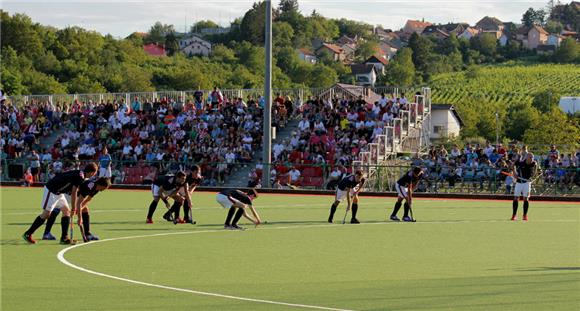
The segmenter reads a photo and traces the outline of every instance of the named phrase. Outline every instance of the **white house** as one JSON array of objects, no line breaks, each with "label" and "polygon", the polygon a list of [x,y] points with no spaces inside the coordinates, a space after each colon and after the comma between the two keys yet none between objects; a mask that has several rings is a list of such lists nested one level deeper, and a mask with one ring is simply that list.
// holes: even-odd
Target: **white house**
[{"label": "white house", "polygon": [[573,114],[580,111],[580,97],[561,97],[560,100],[559,105],[560,109],[566,113],[570,113]]},{"label": "white house", "polygon": [[315,54],[306,49],[302,48],[296,50],[300,59],[309,63],[314,64],[317,62],[317,58]]},{"label": "white house", "polygon": [[198,55],[209,56],[211,53],[212,47],[211,43],[197,36],[194,35],[187,38],[180,40],[179,45],[180,49],[185,55],[189,56]]},{"label": "white house", "polygon": [[370,64],[374,66],[378,74],[384,75],[385,73],[385,67],[388,65],[388,61],[386,59],[382,57],[377,55],[373,55],[364,62],[364,64]]},{"label": "white house", "polygon": [[447,104],[432,104],[431,125],[432,126],[430,138],[433,140],[434,139],[457,137],[460,135],[460,130],[464,123],[455,109],[453,105]]},{"label": "white house", "polygon": [[374,86],[377,79],[377,72],[375,66],[372,64],[357,64],[355,65],[351,65],[351,70],[356,82],[356,85],[363,86]]},{"label": "white house", "polygon": [[468,40],[469,40],[473,37],[477,36],[479,32],[479,30],[475,28],[471,27],[469,27],[467,28],[456,37],[461,38]]}]

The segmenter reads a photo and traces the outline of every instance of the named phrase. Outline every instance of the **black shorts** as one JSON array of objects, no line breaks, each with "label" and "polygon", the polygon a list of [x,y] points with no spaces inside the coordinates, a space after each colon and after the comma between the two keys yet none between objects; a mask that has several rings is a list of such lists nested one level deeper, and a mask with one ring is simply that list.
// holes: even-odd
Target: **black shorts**
[{"label": "black shorts", "polygon": [[38,175],[39,171],[39,168],[31,168],[31,174],[34,175]]}]

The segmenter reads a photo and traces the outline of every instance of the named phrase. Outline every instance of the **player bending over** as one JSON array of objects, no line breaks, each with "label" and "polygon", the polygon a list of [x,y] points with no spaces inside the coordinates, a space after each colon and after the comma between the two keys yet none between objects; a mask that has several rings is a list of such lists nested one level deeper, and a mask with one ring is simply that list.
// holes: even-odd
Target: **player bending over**
[{"label": "player bending over", "polygon": [[[181,202],[183,203],[184,220],[180,219],[180,208],[181,204],[176,205],[172,206],[172,209],[168,211],[169,214],[173,213],[173,220],[174,224],[181,223],[188,223],[195,224],[192,215],[192,208],[190,200],[185,200],[186,194],[186,189],[185,185],[179,189],[178,194],[182,198]],[[193,165],[187,177],[185,183],[187,186],[190,199],[195,189],[202,183],[201,169],[198,165]]]},{"label": "player bending over", "polygon": [[92,178],[87,180],[80,185],[78,192],[78,208],[75,208],[76,211],[80,211],[81,217],[78,217],[78,224],[82,231],[83,242],[99,240],[99,238],[90,232],[90,218],[88,204],[96,194],[109,188],[111,184],[110,179],[106,177],[100,177],[98,178]]},{"label": "player bending over", "polygon": [[361,223],[357,220],[356,216],[358,209],[358,194],[361,190],[364,184],[365,180],[363,172],[358,169],[354,174],[348,175],[341,179],[341,180],[338,184],[336,192],[335,200],[331,207],[328,222],[331,223],[333,222],[333,218],[338,206],[345,197],[347,198],[347,213],[351,207],[351,197],[352,199],[352,211],[351,224],[356,224]]},{"label": "player bending over", "polygon": [[537,164],[533,158],[533,153],[528,153],[525,159],[521,161],[517,161],[514,166],[513,176],[516,181],[514,193],[513,207],[513,211],[511,219],[513,221],[517,220],[517,216],[518,204],[519,197],[522,197],[523,201],[523,221],[528,221],[528,216],[529,200],[531,189],[531,178],[535,175],[537,168]]},{"label": "player bending over", "polygon": [[[235,189],[226,189],[217,194],[216,199],[219,204],[224,208],[228,209],[228,213],[224,225],[224,229],[233,230],[244,230],[243,228],[238,226],[237,224],[240,219],[243,216],[249,220],[257,226],[262,222],[251,202],[257,198],[257,193],[253,188],[245,193],[242,191]],[[246,209],[250,210],[253,216],[253,217],[247,213]]]},{"label": "player bending over", "polygon": [[397,216],[397,214],[400,209],[403,200],[405,200],[404,207],[404,212],[403,221],[408,222],[414,221],[409,215],[412,202],[412,194],[413,190],[418,184],[420,180],[423,176],[423,170],[419,167],[414,167],[413,169],[407,172],[399,179],[395,185],[396,190],[398,195],[397,202],[396,202],[392,213],[390,216],[390,220],[395,221],[401,221]]},{"label": "player bending over", "polygon": [[30,227],[23,235],[24,240],[31,244],[37,243],[32,237],[33,233],[44,223],[54,209],[58,207],[62,213],[61,222],[62,232],[60,240],[60,244],[71,244],[72,242],[68,236],[68,230],[70,223],[69,197],[70,195],[70,203],[73,209],[77,206],[77,192],[79,187],[85,180],[85,178],[89,178],[95,175],[97,171],[97,165],[94,163],[88,163],[83,170],[72,170],[58,174],[47,182],[45,186],[41,206],[42,212],[34,221]]},{"label": "player bending over", "polygon": [[[174,175],[163,175],[158,177],[153,183],[151,187],[152,190],[153,200],[150,204],[147,216],[146,223],[152,224],[153,222],[152,218],[160,199],[165,203],[167,209],[172,210],[168,200],[169,196],[174,198],[174,207],[178,202],[183,203],[182,197],[176,195],[178,190],[185,185],[186,175],[184,172],[180,171]],[[172,221],[170,213],[166,213],[163,218],[168,221]],[[190,196],[186,195],[187,200]],[[190,193],[186,191],[187,194]]]}]

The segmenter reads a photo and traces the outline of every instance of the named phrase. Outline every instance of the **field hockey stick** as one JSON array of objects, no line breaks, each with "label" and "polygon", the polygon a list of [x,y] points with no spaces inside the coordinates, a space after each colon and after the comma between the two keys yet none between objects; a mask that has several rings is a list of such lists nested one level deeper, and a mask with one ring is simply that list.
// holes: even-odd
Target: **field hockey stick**
[{"label": "field hockey stick", "polygon": [[412,204],[409,204],[409,208],[411,219],[412,222],[416,222],[416,219],[414,217],[412,208]]},{"label": "field hockey stick", "polygon": [[346,219],[349,211],[350,209],[350,205],[348,206],[347,207],[345,214],[343,218],[342,224],[344,225],[346,223]]}]

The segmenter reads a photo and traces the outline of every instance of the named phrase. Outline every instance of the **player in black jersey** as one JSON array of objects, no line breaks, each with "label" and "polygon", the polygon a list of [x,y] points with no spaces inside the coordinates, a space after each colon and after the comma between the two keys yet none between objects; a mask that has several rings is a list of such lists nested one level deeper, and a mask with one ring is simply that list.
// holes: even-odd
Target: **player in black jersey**
[{"label": "player in black jersey", "polygon": [[88,163],[83,170],[72,170],[58,174],[46,183],[41,204],[42,212],[34,221],[30,227],[23,235],[24,240],[31,244],[37,243],[32,237],[33,233],[41,226],[50,215],[52,210],[59,206],[62,213],[61,222],[62,232],[60,240],[60,244],[71,244],[72,242],[68,236],[68,230],[70,223],[70,218],[71,212],[69,208],[68,196],[70,196],[70,207],[74,213],[77,209],[80,203],[77,199],[77,192],[79,187],[85,180],[85,178],[89,178],[95,175],[98,169],[96,163]]},{"label": "player in black jersey", "polygon": [[537,165],[533,158],[533,153],[528,153],[525,159],[521,161],[516,161],[513,172],[513,176],[516,182],[515,186],[513,203],[512,205],[513,211],[511,219],[513,221],[517,220],[518,201],[521,196],[523,200],[523,215],[522,219],[527,222],[528,218],[529,199],[531,190],[531,179],[535,174],[538,166]]},{"label": "player in black jersey", "polygon": [[[235,189],[226,189],[217,194],[216,199],[219,204],[224,208],[228,209],[228,213],[224,224],[224,228],[230,230],[243,230],[243,228],[236,225],[243,215],[257,226],[262,222],[251,202],[257,198],[257,192],[253,189],[246,192]],[[253,217],[246,212],[246,208],[251,210]]]},{"label": "player in black jersey", "polygon": [[358,209],[358,194],[361,190],[365,182],[363,171],[357,170],[354,174],[348,175],[341,179],[337,187],[335,198],[335,200],[331,206],[330,213],[328,220],[329,224],[333,222],[333,218],[338,206],[342,200],[346,197],[347,199],[347,212],[351,209],[351,197],[352,199],[352,211],[351,224],[358,224],[359,222],[356,217]]},{"label": "player in black jersey", "polygon": [[[185,187],[181,187],[177,193],[178,198],[170,210],[167,212],[169,216],[165,216],[166,220],[173,212],[173,220],[174,224],[181,223],[189,223],[193,224],[197,223],[193,220],[192,213],[192,209],[191,205],[189,201],[185,199],[186,195],[186,191]],[[188,187],[190,199],[195,189],[202,183],[201,168],[197,165],[192,166],[190,171],[187,175],[185,183]],[[180,219],[180,206],[183,205],[184,219]]]},{"label": "player in black jersey", "polygon": [[411,208],[412,200],[412,190],[416,187],[420,180],[423,176],[423,170],[419,167],[414,167],[413,169],[407,172],[399,179],[395,185],[396,190],[398,195],[397,202],[396,202],[392,213],[390,216],[390,220],[395,221],[401,221],[397,216],[398,210],[399,212],[403,200],[405,200],[404,207],[404,214],[403,221],[408,222],[415,221],[409,216],[409,212]]},{"label": "player in black jersey", "polygon": [[[167,209],[172,209],[167,198],[172,197],[176,202],[181,199],[176,195],[178,190],[185,185],[186,175],[184,172],[180,171],[174,175],[163,175],[158,177],[151,186],[153,196],[153,200],[150,204],[146,221],[148,223],[153,223],[152,218],[160,199],[165,203]],[[164,218],[165,220],[172,221],[170,214],[165,213]],[[189,200],[189,191],[186,191],[186,199]]]},{"label": "player in black jersey", "polygon": [[90,232],[90,218],[88,204],[92,199],[96,195],[100,192],[105,190],[109,188],[111,184],[110,179],[105,177],[94,178],[94,177],[83,182],[79,188],[78,193],[78,197],[80,209],[80,215],[81,215],[78,219],[78,223],[81,228],[84,242],[90,241],[99,240],[99,238]]}]

